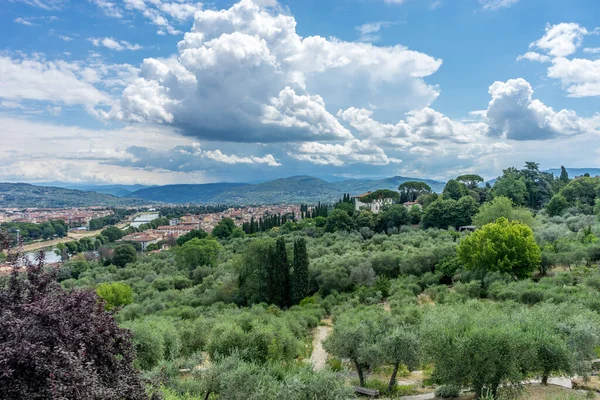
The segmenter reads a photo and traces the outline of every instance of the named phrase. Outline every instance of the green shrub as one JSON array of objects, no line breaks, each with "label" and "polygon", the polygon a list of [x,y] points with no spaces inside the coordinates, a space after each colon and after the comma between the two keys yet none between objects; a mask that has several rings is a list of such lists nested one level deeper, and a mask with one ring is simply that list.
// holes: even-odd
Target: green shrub
[{"label": "green shrub", "polygon": [[339,372],[343,370],[343,364],[341,360],[339,358],[335,357],[329,357],[326,362],[329,366],[331,370],[335,372]]},{"label": "green shrub", "polygon": [[436,397],[447,398],[454,398],[459,396],[460,394],[460,388],[456,386],[450,385],[442,385],[444,386],[439,386],[435,391],[435,395]]}]

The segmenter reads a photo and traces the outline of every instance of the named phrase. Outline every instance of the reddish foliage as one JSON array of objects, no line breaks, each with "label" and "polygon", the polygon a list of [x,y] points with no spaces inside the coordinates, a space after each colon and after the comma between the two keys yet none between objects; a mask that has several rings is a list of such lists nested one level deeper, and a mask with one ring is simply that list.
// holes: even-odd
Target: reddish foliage
[{"label": "reddish foliage", "polygon": [[[93,291],[78,290],[64,291],[56,281],[54,269],[44,270],[43,252],[34,263],[26,262],[24,267],[18,267],[18,254],[13,254],[8,257],[14,269],[3,285],[0,281],[0,399],[115,399],[130,400],[147,398],[138,374],[132,365],[134,354],[130,333],[126,330],[119,328],[113,317],[104,311],[104,306]],[[7,241],[0,231],[0,251]]]}]

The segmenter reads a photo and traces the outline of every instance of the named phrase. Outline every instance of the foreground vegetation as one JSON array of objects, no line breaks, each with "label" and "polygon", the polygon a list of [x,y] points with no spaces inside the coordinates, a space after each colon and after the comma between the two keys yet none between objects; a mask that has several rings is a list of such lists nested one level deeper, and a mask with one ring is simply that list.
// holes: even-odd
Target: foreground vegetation
[{"label": "foreground vegetation", "polygon": [[[149,397],[171,399],[347,399],[353,395],[351,384],[378,388],[392,397],[404,394],[396,379],[418,369],[424,372],[423,386],[448,397],[466,390],[481,398],[514,398],[524,395],[519,391],[524,381],[537,378],[546,383],[551,376],[589,376],[600,344],[600,226],[596,199],[600,194],[600,178],[548,177],[529,164],[522,170],[508,169],[493,187],[481,187],[477,176],[463,176],[449,182],[441,196],[421,184],[401,186],[397,201],[418,199],[420,205],[408,209],[399,203],[387,207],[377,216],[366,210],[355,211],[347,195],[327,213],[248,235],[225,219],[211,235],[198,231],[179,239],[170,250],[154,254],[139,253],[129,244],[113,244],[123,234],[110,227],[90,245],[99,251],[100,259],[86,260],[81,249],[68,250],[70,258],[55,275],[66,297],[96,291],[102,306],[122,328],[132,332],[131,344],[137,356],[131,362],[140,373]],[[334,327],[323,345],[329,353],[328,368],[315,371],[308,361],[312,350],[313,331],[329,315]],[[456,228],[467,225],[480,227],[474,232],[457,232]]]}]

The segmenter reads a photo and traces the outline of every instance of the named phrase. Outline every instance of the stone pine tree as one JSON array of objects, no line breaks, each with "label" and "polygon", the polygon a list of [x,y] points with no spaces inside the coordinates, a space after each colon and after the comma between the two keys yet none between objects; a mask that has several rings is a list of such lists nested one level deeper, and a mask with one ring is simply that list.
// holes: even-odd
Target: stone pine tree
[{"label": "stone pine tree", "polygon": [[309,261],[307,251],[306,243],[304,238],[300,238],[294,242],[293,276],[292,283],[292,300],[293,304],[298,304],[303,299],[309,295]]},{"label": "stone pine tree", "polygon": [[271,257],[271,286],[270,290],[271,296],[271,303],[283,308],[287,307],[291,305],[291,298],[289,266],[285,241],[283,238],[279,238],[277,241]]}]

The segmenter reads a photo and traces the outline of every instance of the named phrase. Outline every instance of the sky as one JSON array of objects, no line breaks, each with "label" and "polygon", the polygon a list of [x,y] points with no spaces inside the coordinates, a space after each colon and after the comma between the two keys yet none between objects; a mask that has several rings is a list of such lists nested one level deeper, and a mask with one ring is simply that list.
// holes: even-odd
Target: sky
[{"label": "sky", "polygon": [[2,0],[0,15],[0,181],[112,184],[151,184],[228,182],[249,182],[299,175],[311,175],[327,179],[403,176],[446,180],[466,173],[477,173],[488,179],[501,174],[502,169],[536,160],[543,169],[559,167],[600,167],[600,21],[600,2],[594,0],[251,0],[199,2],[192,0]]}]

